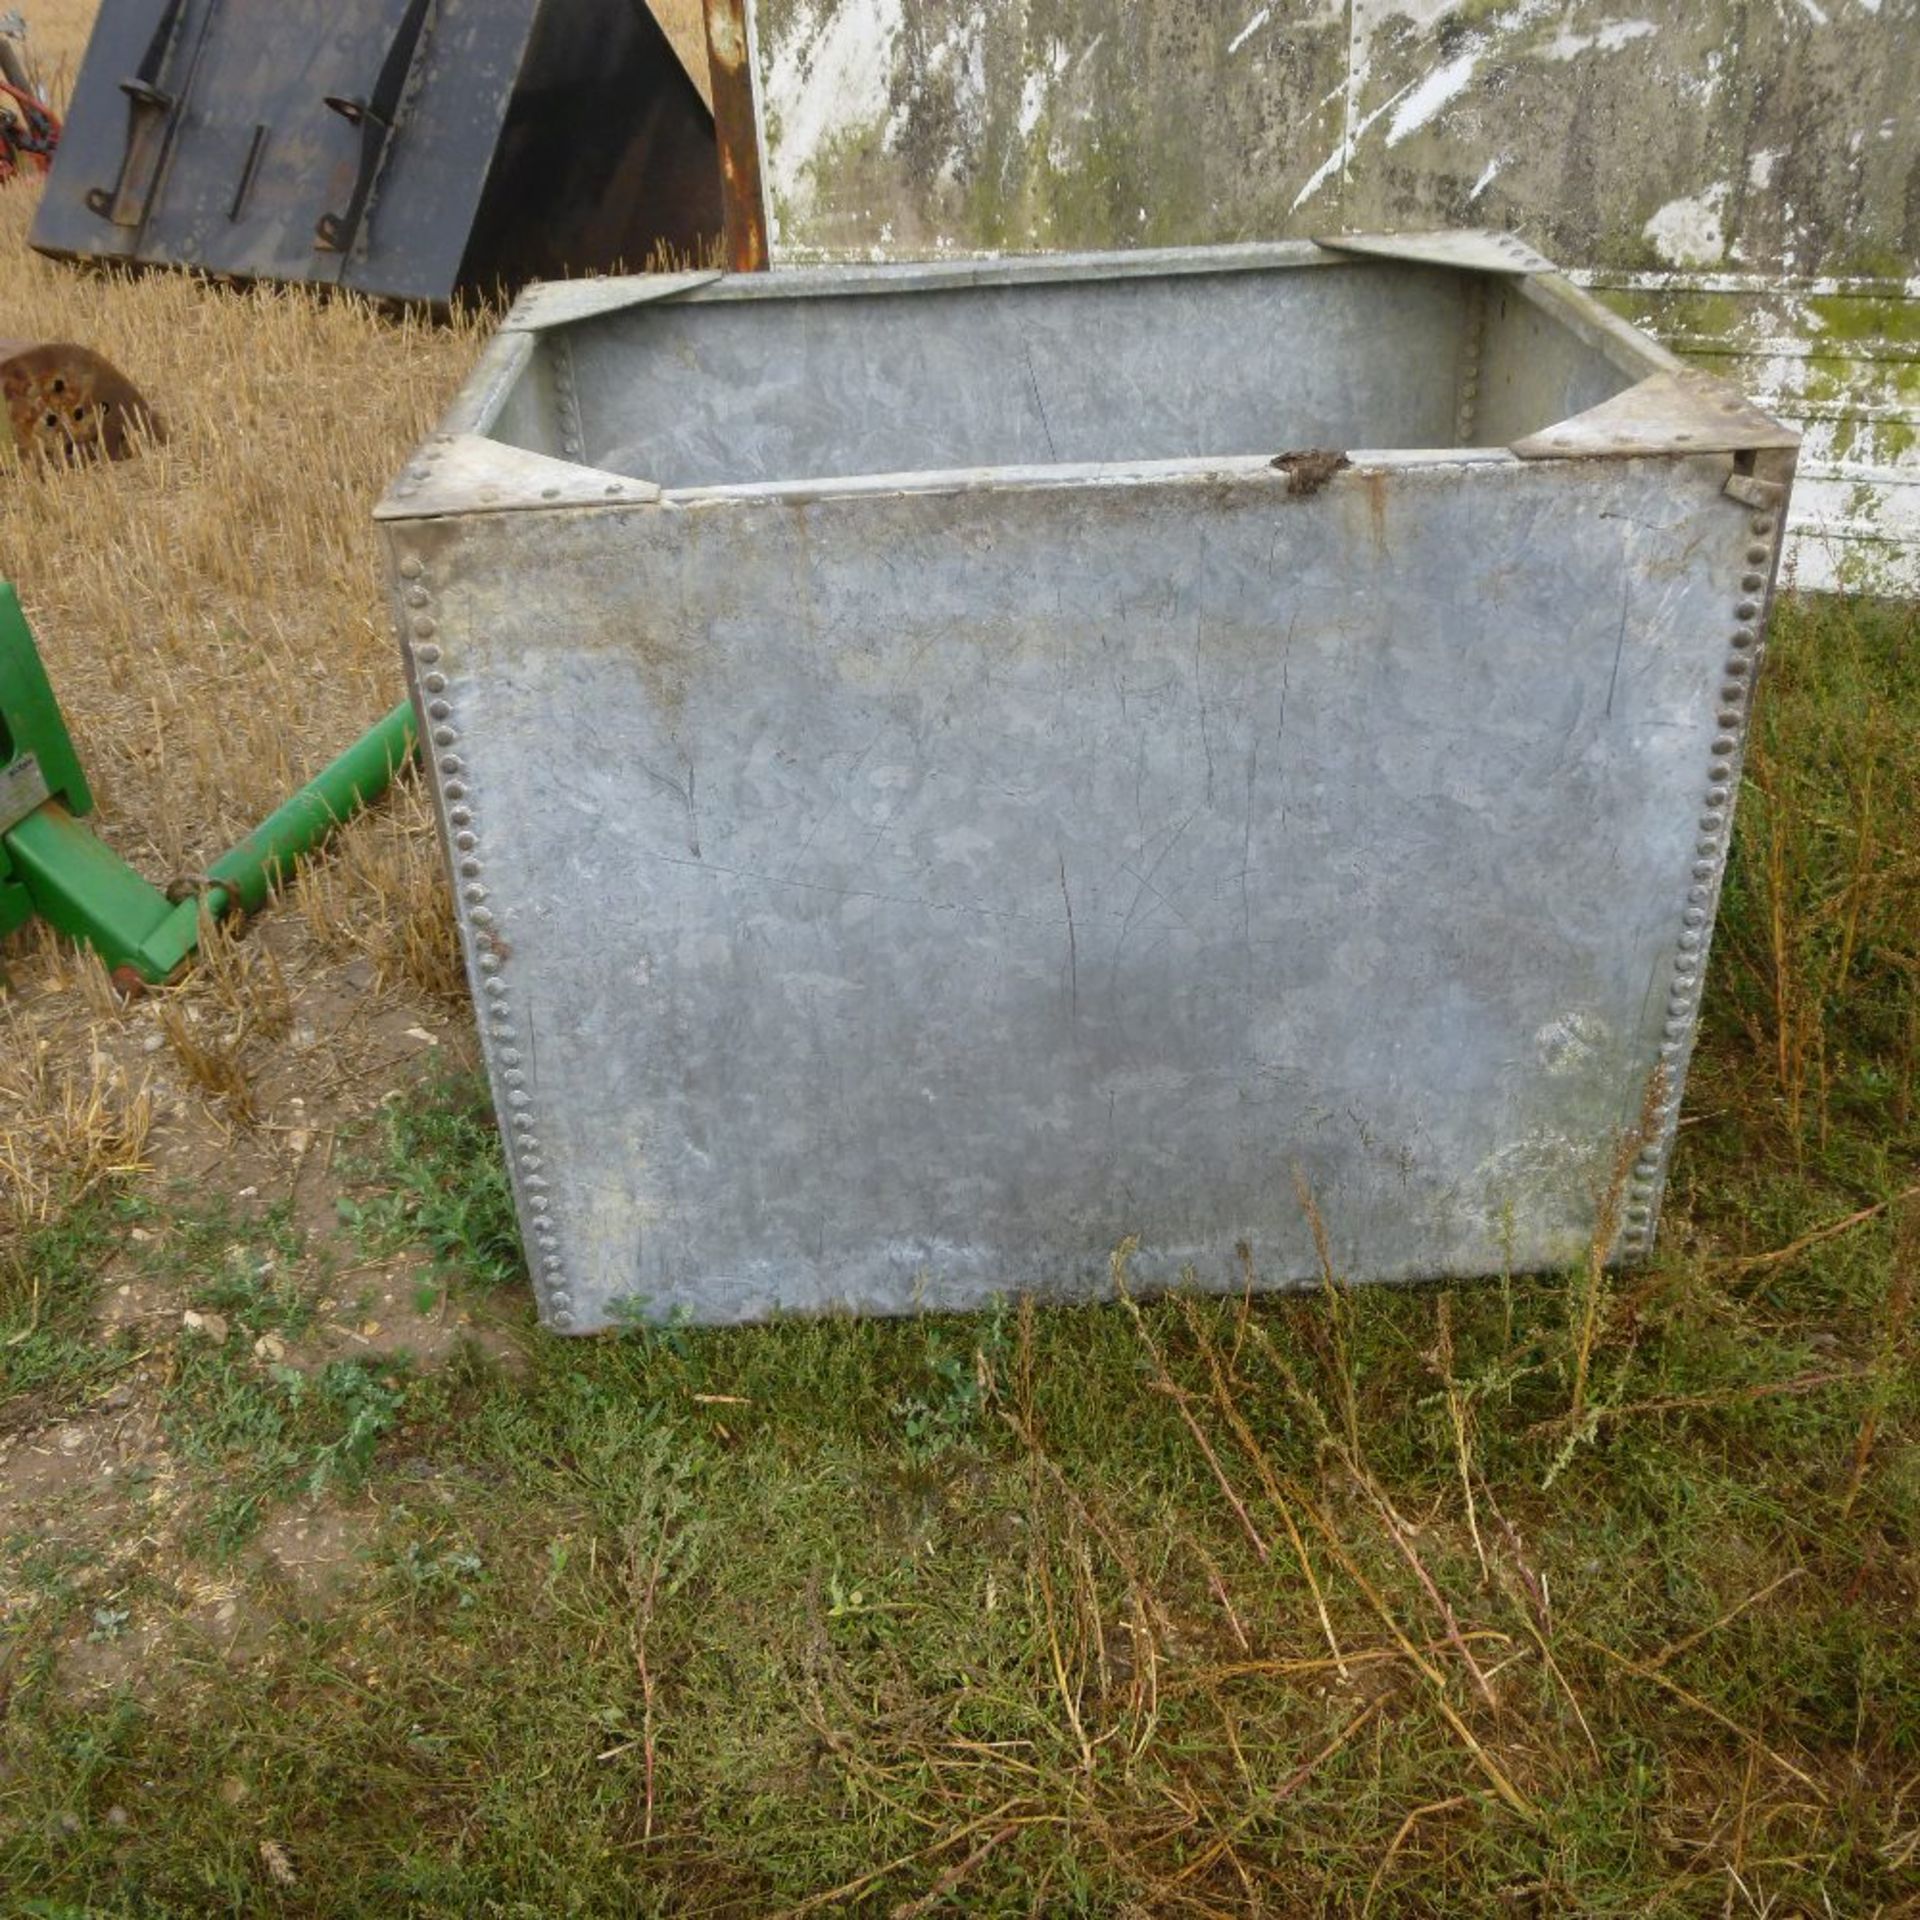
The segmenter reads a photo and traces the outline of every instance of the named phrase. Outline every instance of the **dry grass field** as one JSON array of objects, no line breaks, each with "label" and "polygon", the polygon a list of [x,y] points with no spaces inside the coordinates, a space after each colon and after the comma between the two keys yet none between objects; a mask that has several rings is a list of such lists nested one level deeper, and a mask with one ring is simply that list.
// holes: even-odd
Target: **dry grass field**
[{"label": "dry grass field", "polygon": [[[1920,1914],[1920,1396],[1913,1314],[1920,1225],[1920,618],[1911,607],[1788,604],[1777,621],[1662,1251],[1646,1271],[1282,1299],[1210,1300],[559,1341],[536,1335],[424,807],[408,782],[176,988],[122,1007],[84,956],[36,931],[0,951],[0,1911],[51,1916],[808,1914],[1893,1916]],[[437,327],[301,295],[74,272],[25,249],[35,188],[0,189],[0,335],[68,337],[100,348],[149,392],[167,441],[110,470],[0,473],[0,574],[18,585],[101,800],[99,830],[155,880],[194,872],[399,697],[367,509],[473,358],[484,319]],[[28,8],[42,59],[70,72],[90,9],[59,0]]]},{"label": "dry grass field", "polygon": [[[161,416],[166,440],[133,461],[52,476],[16,475],[0,487],[0,573],[17,585],[97,795],[102,835],[156,883],[197,872],[395,702],[401,691],[367,508],[470,363],[478,325],[431,326],[296,292],[211,290],[181,276],[86,273],[43,261],[25,246],[37,189],[25,182],[0,195],[0,323],[13,337],[68,339],[95,346],[137,381]],[[145,1156],[185,1172],[226,1148],[230,1122],[290,1130],[288,1099],[368,1066],[378,1009],[406,1009],[400,1028],[444,1025],[458,984],[428,818],[416,790],[404,789],[276,914],[269,942],[223,948],[187,987],[130,1018],[100,998],[90,970],[49,942],[28,941],[6,959],[10,987],[0,1157],[20,1171],[0,1206],[34,1218],[75,1167]],[[32,47],[58,91],[70,80],[92,8],[70,3],[32,9]],[[286,977],[299,978],[300,1018],[293,1020]]]}]

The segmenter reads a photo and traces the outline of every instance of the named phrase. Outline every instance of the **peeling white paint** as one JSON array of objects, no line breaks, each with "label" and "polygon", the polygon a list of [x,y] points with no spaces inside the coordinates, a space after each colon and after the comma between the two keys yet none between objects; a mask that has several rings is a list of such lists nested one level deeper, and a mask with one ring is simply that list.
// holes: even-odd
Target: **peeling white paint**
[{"label": "peeling white paint", "polygon": [[[1887,594],[1920,596],[1920,410],[1904,383],[1900,343],[1911,323],[1891,311],[1883,332],[1836,338],[1814,304],[1838,297],[1874,300],[1892,310],[1905,301],[1920,303],[1920,277],[1822,277],[1788,282],[1773,274],[1663,272],[1575,273],[1577,282],[1638,297],[1626,309],[1638,325],[1664,334],[1683,355],[1697,354],[1776,415],[1800,427],[1803,434],[1782,574],[1804,590],[1865,589]],[[1700,293],[1735,296],[1735,306],[1724,322],[1704,331],[1674,328],[1675,302]]]},{"label": "peeling white paint", "polygon": [[1229,55],[1237,53],[1242,46],[1271,19],[1273,9],[1271,5],[1261,7],[1228,44],[1226,50]]},{"label": "peeling white paint", "polygon": [[1050,77],[1034,70],[1025,76],[1016,121],[1019,134],[1023,141],[1030,139],[1039,123],[1045,108]]},{"label": "peeling white paint", "polygon": [[1476,202],[1498,175],[1504,163],[1505,156],[1497,156],[1488,162],[1475,182],[1468,195],[1469,204]]},{"label": "peeling white paint", "polygon": [[1781,156],[1778,150],[1762,148],[1754,151],[1749,157],[1747,168],[1747,180],[1750,187],[1763,190],[1771,186],[1776,163]]},{"label": "peeling white paint", "polygon": [[1346,81],[1347,113],[1340,146],[1313,171],[1296,196],[1289,211],[1296,211],[1338,173],[1343,179],[1361,139],[1389,111],[1393,112],[1384,143],[1391,148],[1426,126],[1467,89],[1481,60],[1503,43],[1503,38],[1536,22],[1550,0],[1524,0],[1492,22],[1492,33],[1473,34],[1455,57],[1417,81],[1408,84],[1357,120],[1354,113],[1371,73],[1371,39],[1386,20],[1398,18],[1421,30],[1458,11],[1457,0],[1387,0],[1376,9],[1364,0],[1352,0]]},{"label": "peeling white paint", "polygon": [[1666,263],[1679,267],[1703,267],[1718,264],[1725,256],[1727,248],[1722,215],[1729,189],[1721,183],[1697,195],[1669,201],[1644,224],[1643,232]]},{"label": "peeling white paint", "polygon": [[1609,23],[1598,29],[1594,36],[1594,45],[1600,52],[1613,53],[1636,40],[1655,34],[1656,23],[1645,18]]},{"label": "peeling white paint", "polygon": [[1357,25],[1370,37],[1388,21],[1399,19],[1422,33],[1461,11],[1460,0],[1354,0],[1353,11]]},{"label": "peeling white paint", "polygon": [[[929,49],[926,61],[929,77],[939,77],[949,90],[948,97],[959,132],[933,178],[936,185],[948,187],[957,183],[969,154],[978,150],[987,121],[986,43],[990,24],[985,6],[976,6],[949,26],[946,35]],[[1055,56],[1064,60],[1066,52],[1055,42]],[[897,11],[901,0],[884,0]],[[877,0],[853,0],[853,4],[875,4]],[[855,116],[848,114],[843,118],[856,125]]]},{"label": "peeling white paint", "polygon": [[1366,131],[1401,100],[1411,88],[1402,88],[1379,107],[1358,122],[1312,174],[1292,202],[1290,211],[1295,211],[1318,191],[1350,158],[1352,148]]},{"label": "peeling white paint", "polygon": [[1033,67],[1024,77],[1016,124],[1022,140],[1030,139],[1050,105],[1052,89],[1069,68],[1071,56],[1065,44],[1055,40],[1050,44],[1043,63]]},{"label": "peeling white paint", "polygon": [[1816,25],[1823,26],[1830,25],[1830,16],[1813,0],[1799,0],[1800,7]]},{"label": "peeling white paint", "polygon": [[1608,22],[1591,32],[1576,32],[1563,23],[1555,38],[1540,49],[1543,58],[1559,62],[1570,61],[1589,51],[1613,53],[1637,40],[1653,35],[1656,30],[1655,22],[1643,19]]},{"label": "peeling white paint", "polygon": [[1771,273],[1695,273],[1654,270],[1625,272],[1568,267],[1565,271],[1577,284],[1591,288],[1660,292],[1772,294],[1787,292],[1801,297],[1859,294],[1920,301],[1920,276],[1819,276],[1786,283]]},{"label": "peeling white paint", "polygon": [[1389,125],[1385,138],[1388,148],[1396,145],[1431,122],[1470,85],[1480,57],[1477,51],[1460,55],[1436,69],[1420,82],[1402,102]]},{"label": "peeling white paint", "polygon": [[851,126],[879,122],[888,112],[894,46],[903,28],[903,0],[818,0],[813,9],[797,15],[792,33],[764,58],[763,104],[766,117],[777,125],[778,137],[766,143],[768,181],[774,205],[805,205],[812,197],[809,174],[831,139]]},{"label": "peeling white paint", "polygon": [[[1423,31],[1458,13],[1458,0],[1352,0],[1345,91],[1349,107],[1341,147],[1313,171],[1291,205],[1296,211],[1338,173],[1344,178],[1363,135],[1391,109],[1384,144],[1391,149],[1431,124],[1468,90],[1481,64],[1488,58],[1522,51],[1519,39],[1552,11],[1552,0],[1519,0],[1465,39],[1453,57],[1402,89],[1382,105],[1357,118],[1356,111],[1372,72],[1372,38],[1389,19]],[[1556,38],[1543,49],[1548,59],[1569,59],[1589,50],[1612,53],[1656,32],[1655,22],[1637,18],[1605,22],[1586,33],[1574,33],[1563,19]]]}]

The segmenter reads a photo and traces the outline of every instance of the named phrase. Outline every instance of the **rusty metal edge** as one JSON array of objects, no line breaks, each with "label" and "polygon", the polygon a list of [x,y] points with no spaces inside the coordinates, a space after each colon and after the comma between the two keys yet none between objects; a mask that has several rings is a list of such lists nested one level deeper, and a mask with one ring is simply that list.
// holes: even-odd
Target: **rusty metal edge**
[{"label": "rusty metal edge", "polygon": [[[918,470],[663,489],[660,503],[668,508],[806,503],[913,494],[1011,492],[1188,484],[1199,486],[1248,485],[1287,493],[1289,476],[1264,454],[1227,456],[1190,456],[1168,459]],[[1355,484],[1369,476],[1516,464],[1508,448],[1354,449],[1329,485]]]},{"label": "rusty metal edge", "polygon": [[727,267],[733,273],[764,272],[770,265],[769,219],[763,173],[763,132],[755,82],[755,33],[748,0],[704,0],[703,8],[722,201]]}]

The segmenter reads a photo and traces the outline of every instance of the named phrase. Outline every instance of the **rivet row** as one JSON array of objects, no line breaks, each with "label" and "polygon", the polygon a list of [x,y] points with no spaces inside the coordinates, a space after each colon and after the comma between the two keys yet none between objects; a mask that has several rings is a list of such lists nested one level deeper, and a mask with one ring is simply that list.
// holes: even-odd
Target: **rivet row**
[{"label": "rivet row", "polygon": [[1472,445],[1477,427],[1477,401],[1482,369],[1486,299],[1483,283],[1469,279],[1465,333],[1466,346],[1456,416],[1456,444],[1463,447]]},{"label": "rivet row", "polygon": [[461,733],[432,613],[433,596],[422,558],[408,553],[398,564],[410,617],[406,624],[419,686],[432,697],[427,703],[442,807],[454,847],[465,939],[479,986],[479,1006],[504,1090],[503,1140],[517,1191],[524,1196],[530,1268],[542,1317],[553,1328],[565,1332],[575,1325],[574,1303],[543,1172],[545,1162],[521,1056],[509,985],[503,976],[507,954],[493,931],[495,919],[484,883],[484,859],[469,770],[461,750]]},{"label": "rivet row", "polygon": [[[1726,859],[1728,824],[1746,718],[1747,686],[1759,649],[1760,602],[1743,596],[1732,609],[1734,621],[1715,721],[1720,731],[1712,741],[1687,903],[1681,918],[1657,1057],[1662,1078],[1659,1097],[1647,1115],[1652,1135],[1639,1151],[1627,1183],[1619,1241],[1620,1252],[1630,1257],[1644,1255],[1652,1245],[1665,1168],[1679,1118],[1681,1073],[1697,1019],[1702,962],[1711,905]],[[1739,581],[1742,596],[1756,595],[1763,591],[1775,522],[1770,515],[1756,515],[1748,523],[1755,542],[1744,554],[1749,571]]]}]

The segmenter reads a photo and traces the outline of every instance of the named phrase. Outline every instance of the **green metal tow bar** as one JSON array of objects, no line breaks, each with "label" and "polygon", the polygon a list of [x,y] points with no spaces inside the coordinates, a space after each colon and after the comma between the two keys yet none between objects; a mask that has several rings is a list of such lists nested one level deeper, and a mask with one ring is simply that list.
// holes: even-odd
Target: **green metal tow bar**
[{"label": "green metal tow bar", "polygon": [[36,916],[93,949],[122,986],[168,980],[194,952],[204,928],[237,908],[252,913],[336,827],[381,796],[414,750],[417,733],[410,705],[399,706],[210,867],[193,897],[177,900],[145,881],[80,822],[94,804],[13,588],[0,582],[0,935]]}]

